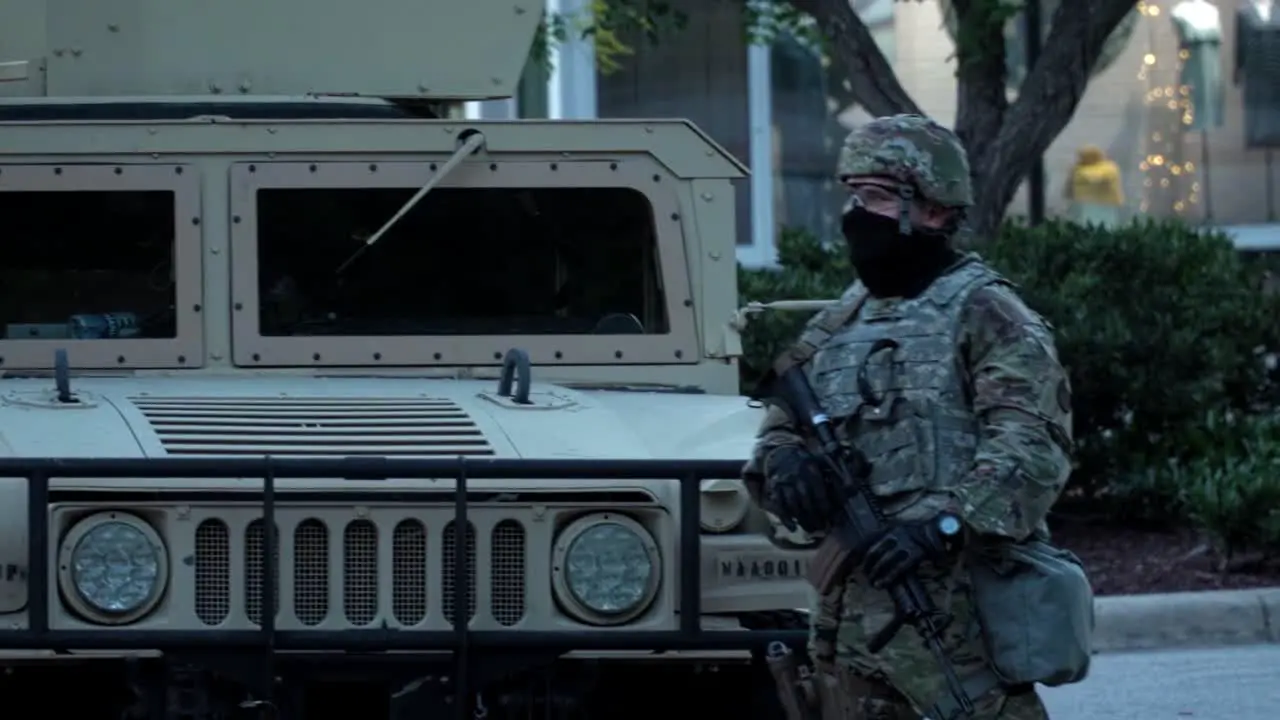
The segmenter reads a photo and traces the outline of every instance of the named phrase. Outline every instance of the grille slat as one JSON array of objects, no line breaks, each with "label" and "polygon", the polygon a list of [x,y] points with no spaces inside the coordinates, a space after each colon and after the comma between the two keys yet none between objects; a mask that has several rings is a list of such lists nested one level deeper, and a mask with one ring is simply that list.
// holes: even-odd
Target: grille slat
[{"label": "grille slat", "polygon": [[344,602],[344,613],[348,621],[357,626],[364,626],[374,621],[378,613],[378,530],[372,522],[363,519],[353,521],[347,525],[344,534],[343,582]]},{"label": "grille slat", "polygon": [[231,398],[134,396],[129,400],[145,417],[168,455],[318,457],[375,455],[401,457],[493,456],[495,451],[478,426],[462,408],[450,400],[430,398],[275,398],[249,397]]},{"label": "grille slat", "polygon": [[525,611],[525,528],[514,520],[503,520],[492,529],[490,572],[491,579],[490,609],[495,621],[504,626],[513,626],[523,619]]},{"label": "grille slat", "polygon": [[231,606],[230,569],[231,565],[230,534],[227,524],[217,519],[207,519],[198,525],[195,535],[195,612],[200,621],[211,626],[219,625],[227,619]]},{"label": "grille slat", "polygon": [[[456,608],[455,591],[456,586],[455,575],[458,535],[454,522],[450,521],[445,527],[443,534],[443,591],[442,604],[446,621],[453,623]],[[468,523],[465,532],[466,577],[468,584],[468,595],[467,620],[470,621],[475,615],[477,603],[476,575],[475,571],[476,541],[474,526]]]},{"label": "grille slat", "polygon": [[323,523],[315,519],[308,519],[299,524],[294,533],[294,565],[293,569],[294,585],[294,612],[303,625],[314,626],[323,622],[329,611],[329,542],[328,531]]},{"label": "grille slat", "polygon": [[[456,539],[452,521],[433,527],[416,518],[397,518],[385,523],[365,517],[334,525],[321,514],[296,522],[281,517],[286,531],[275,535],[277,623],[281,621],[279,573],[292,579],[287,612],[303,627],[366,627],[380,621],[407,627],[419,625],[431,617],[434,596],[437,622],[453,622],[453,573]],[[224,521],[212,518],[201,521],[195,529],[194,606],[196,617],[208,627],[225,623],[237,607],[253,625],[261,625],[265,542],[263,521],[257,518],[243,528],[243,591],[232,592],[232,535]],[[519,624],[526,612],[527,530],[519,521],[507,518],[489,526],[488,560],[480,563],[489,575],[488,611],[495,623],[508,627]],[[469,523],[465,536],[469,591],[468,620],[477,615],[477,538],[475,526]],[[341,545],[336,554],[329,545]],[[291,565],[280,567],[282,557]],[[289,545],[282,554],[281,542]]]},{"label": "grille slat", "polygon": [[425,620],[428,610],[428,544],[426,528],[421,522],[407,518],[396,525],[393,537],[393,563],[392,608],[396,620],[406,626],[415,625]]},{"label": "grille slat", "polygon": [[[262,595],[265,578],[265,552],[266,542],[265,523],[261,520],[255,520],[245,530],[245,604],[246,614],[253,623],[260,625],[263,617]],[[273,575],[272,582],[274,605],[273,610],[278,619],[280,592],[279,580],[280,562],[280,535],[278,527],[274,533],[273,554]]]}]

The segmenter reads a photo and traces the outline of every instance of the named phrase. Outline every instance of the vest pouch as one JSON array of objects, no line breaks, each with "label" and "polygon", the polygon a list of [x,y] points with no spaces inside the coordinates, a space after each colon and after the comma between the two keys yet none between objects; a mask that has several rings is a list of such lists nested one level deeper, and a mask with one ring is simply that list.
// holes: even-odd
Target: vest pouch
[{"label": "vest pouch", "polygon": [[[883,394],[881,404],[876,407],[864,407],[856,418],[846,426],[846,431],[871,464],[872,471],[868,484],[873,494],[881,498],[890,498],[929,489],[935,485],[937,459],[934,442],[934,431],[929,419],[918,413],[910,399],[899,390],[892,390]],[[899,510],[886,507],[885,511],[892,515]]]},{"label": "vest pouch", "polygon": [[1084,679],[1090,668],[1094,622],[1093,593],[1082,563],[1073,553],[1037,539],[1021,543],[1002,544],[993,550],[982,549],[971,555],[970,570],[974,601],[989,665],[1006,685],[1039,683],[1048,686],[1071,684]]}]

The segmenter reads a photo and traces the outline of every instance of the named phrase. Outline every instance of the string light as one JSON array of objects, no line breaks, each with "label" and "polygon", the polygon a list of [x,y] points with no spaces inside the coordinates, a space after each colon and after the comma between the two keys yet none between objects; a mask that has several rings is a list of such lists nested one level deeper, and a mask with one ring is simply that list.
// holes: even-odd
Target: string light
[{"label": "string light", "polygon": [[1160,3],[1153,0],[1137,2],[1136,9],[1149,23],[1149,51],[1144,55],[1136,78],[1147,86],[1143,104],[1147,109],[1149,130],[1144,143],[1144,156],[1138,165],[1143,177],[1139,208],[1142,213],[1186,215],[1199,201],[1200,183],[1195,180],[1196,164],[1184,158],[1182,141],[1186,128],[1195,121],[1190,87],[1176,83],[1189,52],[1181,47],[1176,54],[1176,61],[1170,66],[1160,63],[1156,38],[1161,36],[1155,23],[1168,23]]}]

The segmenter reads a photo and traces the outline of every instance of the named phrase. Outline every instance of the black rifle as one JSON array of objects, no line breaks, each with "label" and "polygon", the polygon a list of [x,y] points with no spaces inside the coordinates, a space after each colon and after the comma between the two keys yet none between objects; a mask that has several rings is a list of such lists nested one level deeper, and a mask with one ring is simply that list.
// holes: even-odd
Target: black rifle
[{"label": "black rifle", "polygon": [[[802,431],[811,435],[820,446],[819,458],[836,481],[843,500],[828,536],[815,555],[810,580],[817,589],[825,590],[848,575],[855,560],[890,527],[866,483],[872,469],[868,459],[857,449],[839,441],[831,420],[822,407],[801,366],[783,361],[764,378],[755,394],[755,398],[781,406]],[[869,652],[876,653],[883,649],[904,626],[911,625],[930,648],[938,663],[961,716],[972,717],[974,706],[945,653],[940,637],[952,619],[934,604],[918,577],[911,575],[887,589],[895,606],[895,617],[868,642]]]}]

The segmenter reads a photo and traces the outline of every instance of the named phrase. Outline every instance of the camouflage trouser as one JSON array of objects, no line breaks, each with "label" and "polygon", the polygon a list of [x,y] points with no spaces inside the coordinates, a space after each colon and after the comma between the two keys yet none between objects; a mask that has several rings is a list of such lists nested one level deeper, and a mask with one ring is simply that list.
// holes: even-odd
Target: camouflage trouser
[{"label": "camouflage trouser", "polygon": [[[825,637],[835,636],[835,665],[851,716],[847,720],[913,720],[924,715],[949,692],[934,655],[913,628],[906,627],[875,656],[867,650],[867,642],[894,617],[894,605],[886,593],[870,587],[857,575],[840,589],[819,600],[809,651],[816,656],[815,638],[838,606],[840,616],[835,628],[826,627]],[[944,650],[962,681],[986,670],[980,630],[970,599],[967,580],[958,570],[949,576],[920,578],[937,605],[954,617],[943,638]],[[1048,720],[1048,713],[1032,686],[1017,689],[997,688],[974,699],[974,720]]]},{"label": "camouflage trouser", "polygon": [[[852,684],[847,680],[844,684],[849,694],[861,698],[852,703],[854,708],[846,720],[915,720],[921,716],[904,696],[884,681],[857,678]],[[1042,702],[1033,689],[1012,693],[998,688],[975,701],[974,720],[1048,720],[1048,714]]]}]

